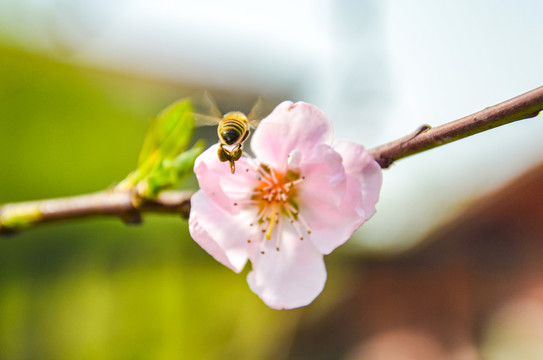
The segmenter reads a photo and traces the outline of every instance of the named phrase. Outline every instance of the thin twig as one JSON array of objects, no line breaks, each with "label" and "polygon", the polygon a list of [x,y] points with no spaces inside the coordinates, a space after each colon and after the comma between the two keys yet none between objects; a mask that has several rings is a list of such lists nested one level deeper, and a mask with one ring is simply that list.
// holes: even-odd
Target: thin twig
[{"label": "thin twig", "polygon": [[[140,223],[142,213],[159,213],[176,214],[187,218],[190,212],[190,200],[192,192],[169,191],[161,193],[157,199],[151,200],[143,199],[134,192],[128,191],[104,191],[92,194],[64,198],[9,204],[0,207],[0,234],[11,233],[41,223],[67,219],[101,216],[111,216],[118,217],[126,223]],[[371,153],[382,168],[386,168],[399,159],[418,153],[512,122],[537,116],[543,109],[543,86],[529,92],[471,115],[435,128],[425,124],[412,134],[370,150]]]},{"label": "thin twig", "polygon": [[423,131],[418,130],[413,134],[369,150],[382,168],[387,168],[395,161],[460,139],[503,125],[516,121],[537,116],[543,109],[543,86],[516,97],[473,114],[443,125]]}]

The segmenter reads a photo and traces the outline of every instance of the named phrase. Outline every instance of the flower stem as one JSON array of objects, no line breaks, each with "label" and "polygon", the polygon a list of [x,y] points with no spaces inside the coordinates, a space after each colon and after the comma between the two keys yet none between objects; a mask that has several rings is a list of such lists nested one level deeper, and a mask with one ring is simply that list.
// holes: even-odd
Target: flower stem
[{"label": "flower stem", "polygon": [[[105,191],[72,197],[8,204],[0,206],[0,235],[15,232],[42,223],[60,220],[98,216],[111,216],[118,217],[126,223],[141,223],[143,213],[160,213],[177,214],[187,219],[190,211],[190,199],[193,192],[169,191],[161,192],[157,198],[152,200],[146,199],[129,189],[117,189],[113,191]],[[490,129],[516,121],[537,116],[543,109],[543,86],[519,96],[460,119],[434,128],[424,125],[412,134],[370,150],[371,153],[382,168],[387,168],[395,161]]]}]

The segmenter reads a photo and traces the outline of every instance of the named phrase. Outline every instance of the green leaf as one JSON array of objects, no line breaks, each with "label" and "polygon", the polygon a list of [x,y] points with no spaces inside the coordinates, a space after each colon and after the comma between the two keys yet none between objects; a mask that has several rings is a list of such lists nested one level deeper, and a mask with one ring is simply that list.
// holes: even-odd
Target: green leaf
[{"label": "green leaf", "polygon": [[137,169],[128,175],[117,187],[119,189],[128,189],[133,187],[141,181],[151,175],[155,170],[163,165],[164,161],[175,159],[186,150],[192,138],[194,127],[193,107],[189,98],[184,98],[172,104],[165,109],[155,118],[151,120],[150,126],[145,138],[139,157]]},{"label": "green leaf", "polygon": [[159,164],[163,159],[175,157],[186,149],[192,137],[194,125],[193,114],[193,108],[189,99],[181,99],[165,109],[155,118],[151,121],[150,128],[146,136],[139,158],[138,167],[143,166],[151,160]]},{"label": "green leaf", "polygon": [[178,186],[192,174],[195,160],[201,153],[205,149],[205,145],[204,141],[200,140],[189,150],[179,155],[174,159],[164,159],[161,164],[143,180],[140,190],[140,194],[146,198],[152,198],[157,196],[161,191]]}]

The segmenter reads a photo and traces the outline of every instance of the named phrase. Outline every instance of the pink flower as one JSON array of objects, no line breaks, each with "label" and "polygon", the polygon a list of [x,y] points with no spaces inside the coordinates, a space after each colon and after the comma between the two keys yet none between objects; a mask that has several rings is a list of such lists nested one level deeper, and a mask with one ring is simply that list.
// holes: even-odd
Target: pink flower
[{"label": "pink flower", "polygon": [[333,134],[332,123],[322,111],[313,105],[301,102],[295,104],[287,101],[278,105],[272,113],[260,123],[252,138],[251,148],[257,159],[244,156],[236,164],[236,173],[231,175],[229,165],[218,161],[216,145],[202,153],[196,161],[194,169],[201,189],[192,196],[189,224],[190,232],[194,240],[218,261],[239,273],[250,259],[253,268],[247,279],[250,287],[268,306],[278,309],[288,309],[308,305],[319,295],[326,281],[326,271],[323,257],[348,240],[352,233],[374,214],[382,181],[381,168],[362,146],[348,141],[336,141],[332,146]]}]

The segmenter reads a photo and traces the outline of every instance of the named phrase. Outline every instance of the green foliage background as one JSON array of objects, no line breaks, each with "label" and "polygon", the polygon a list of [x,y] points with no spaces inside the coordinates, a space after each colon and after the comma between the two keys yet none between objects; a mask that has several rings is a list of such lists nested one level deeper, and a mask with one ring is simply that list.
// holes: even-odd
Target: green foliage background
[{"label": "green foliage background", "polygon": [[[269,309],[248,288],[244,275],[238,275],[214,261],[189,238],[186,220],[171,216],[147,216],[143,225],[130,227],[115,219],[95,219],[46,225],[0,240],[0,359],[235,359],[284,358],[304,309],[277,312]],[[8,48],[0,48],[0,203],[73,195],[101,190],[123,179],[135,166],[149,120],[174,100],[188,95],[186,90],[175,85],[71,66]],[[318,313],[329,303],[334,290],[327,286],[327,295],[320,297],[311,308]]]}]

